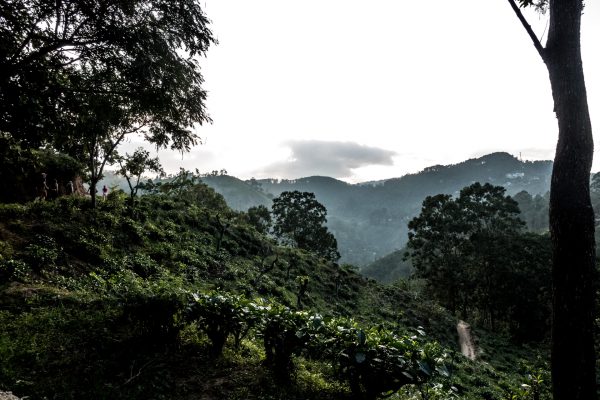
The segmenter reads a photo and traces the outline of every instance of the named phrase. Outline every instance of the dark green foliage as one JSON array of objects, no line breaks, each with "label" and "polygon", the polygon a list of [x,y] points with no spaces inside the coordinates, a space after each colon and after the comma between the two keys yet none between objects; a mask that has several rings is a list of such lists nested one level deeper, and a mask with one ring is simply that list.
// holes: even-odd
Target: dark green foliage
[{"label": "dark green foliage", "polygon": [[327,211],[323,205],[317,201],[313,193],[293,191],[291,192],[284,192],[278,197],[273,200],[272,212],[274,219],[273,232],[282,242],[306,250],[311,251],[329,260],[336,261],[340,256],[337,250],[337,241],[325,226]]},{"label": "dark green foliage", "polygon": [[387,255],[360,269],[361,274],[383,283],[391,283],[400,279],[408,279],[412,274],[414,270],[410,259],[405,258],[406,248],[395,251]]},{"label": "dark green foliage", "polygon": [[19,260],[11,259],[0,259],[0,284],[3,284],[7,282],[19,282],[23,281],[30,272],[30,268],[28,264],[23,261]]},{"label": "dark green foliage", "polygon": [[476,183],[463,189],[456,200],[447,194],[425,198],[421,214],[409,223],[409,234],[408,253],[415,267],[416,275],[425,279],[429,292],[453,313],[460,312],[463,318],[475,318],[493,329],[505,324],[519,340],[541,339],[547,331],[549,315],[549,285],[550,246],[549,237],[523,233],[517,203],[509,197],[504,196],[504,188]]},{"label": "dark green foliage", "polygon": [[272,222],[271,214],[268,208],[263,205],[257,205],[259,206],[250,207],[247,211],[248,220],[249,224],[253,226],[259,232],[265,234],[269,232]]},{"label": "dark green foliage", "polygon": [[293,371],[294,367],[292,356],[300,354],[309,339],[309,333],[307,332],[308,322],[307,314],[290,310],[289,308],[274,304],[266,307],[264,311],[263,324],[264,327],[262,333],[266,358],[265,363],[273,372],[276,378],[284,383],[290,381],[290,375]]},{"label": "dark green foliage", "polygon": [[209,22],[197,1],[187,0],[174,5],[170,1],[156,0],[109,1],[100,3],[64,0],[58,3],[26,1],[4,3],[2,7],[3,23],[0,29],[0,129],[26,148],[36,148],[47,143],[86,164],[91,191],[92,203],[95,208],[96,184],[102,177],[105,165],[115,163],[116,147],[129,135],[142,132],[145,139],[159,147],[168,147],[185,152],[199,141],[192,126],[210,121],[204,106],[206,92],[202,89],[203,77],[196,57],[203,55],[214,40],[208,26]]},{"label": "dark green foliage", "polygon": [[384,394],[391,395],[407,385],[423,385],[435,375],[449,377],[450,373],[444,364],[444,360],[447,356],[439,345],[435,343],[422,343],[417,336],[399,335],[380,327],[374,327],[365,331],[350,322],[340,321],[337,326],[335,339],[342,348],[338,355],[340,364],[340,372],[343,377],[348,380],[351,388],[356,398],[374,399]]},{"label": "dark green foliage", "polygon": [[[91,211],[89,200],[74,197],[23,206],[0,205],[0,327],[0,387],[33,398],[68,398],[155,399],[186,398],[202,393],[213,393],[215,398],[293,398],[348,399],[353,385],[358,396],[382,395],[399,387],[398,377],[406,373],[419,378],[400,388],[400,397],[441,397],[450,390],[443,369],[436,371],[428,355],[437,346],[427,344],[419,334],[416,340],[406,327],[421,325],[445,346],[455,346],[454,321],[441,308],[402,284],[385,288],[358,275],[355,267],[323,262],[320,257],[300,249],[277,246],[247,223],[246,215],[223,208],[212,209],[204,206],[206,198],[216,197],[204,186],[205,197],[196,196],[196,184],[185,184],[176,197],[168,192],[139,197],[139,218],[131,219],[125,195],[115,195]],[[220,251],[216,252],[217,214],[229,222]],[[502,392],[491,373],[478,379],[499,399]],[[458,391],[467,398],[477,392],[464,375],[452,375],[451,380],[469,382]],[[302,311],[294,310],[302,288]],[[462,371],[463,363],[457,362],[450,371]],[[354,354],[354,365],[340,354]],[[357,353],[365,353],[365,361],[357,364]],[[366,333],[366,341],[359,341],[357,331]],[[511,380],[509,387],[518,389],[520,381]],[[25,260],[37,260],[35,270]],[[355,320],[336,316],[353,316]]]},{"label": "dark green foliage", "polygon": [[542,196],[538,194],[534,196],[525,191],[521,191],[512,198],[518,203],[521,212],[520,217],[527,225],[527,228],[532,231],[539,233],[548,232],[549,226],[549,192]]},{"label": "dark green foliage", "polygon": [[[83,174],[83,166],[74,159],[66,155],[50,150],[38,150],[24,149],[8,136],[0,133],[0,203],[31,201],[40,195],[40,191],[42,184],[42,173],[46,173],[48,187],[56,179],[59,185],[59,195],[66,195],[66,183]],[[56,197],[57,193],[51,193],[52,197]]]},{"label": "dark green foliage", "polygon": [[[57,5],[52,2],[10,2],[3,5],[2,43],[0,57],[0,68],[2,131],[9,132],[16,138],[25,139],[34,147],[44,142],[57,133],[53,129],[62,122],[68,112],[79,111],[78,107],[90,106],[89,101],[110,105],[110,109],[122,107],[129,124],[150,124],[149,138],[160,146],[165,145],[168,136],[172,134],[176,148],[185,149],[190,143],[190,134],[186,130],[192,123],[206,121],[203,104],[205,93],[200,87],[202,79],[197,62],[191,57],[204,54],[214,40],[208,27],[208,21],[198,3],[190,0],[174,6],[170,1],[97,2],[62,1]],[[65,139],[64,144],[76,144]],[[29,118],[23,118],[25,112]]]},{"label": "dark green foliage", "polygon": [[238,347],[241,341],[248,333],[250,329],[259,322],[260,316],[257,305],[239,296],[232,295],[227,293],[215,293],[211,294],[193,294],[193,300],[186,311],[186,319],[195,323],[200,329],[206,333],[211,342],[211,353],[213,357],[221,356],[225,343],[229,336],[233,336],[235,342],[235,346]]},{"label": "dark green foliage", "polygon": [[31,268],[38,273],[43,270],[51,270],[55,265],[62,252],[62,248],[59,247],[54,239],[45,235],[37,235],[32,243],[28,245],[24,250],[24,259]]}]

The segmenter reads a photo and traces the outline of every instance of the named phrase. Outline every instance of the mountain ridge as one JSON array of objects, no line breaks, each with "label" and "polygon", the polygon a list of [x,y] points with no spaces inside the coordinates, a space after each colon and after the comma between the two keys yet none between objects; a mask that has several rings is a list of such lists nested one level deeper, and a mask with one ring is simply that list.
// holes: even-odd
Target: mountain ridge
[{"label": "mountain ridge", "polygon": [[[407,222],[420,212],[422,202],[426,196],[442,193],[457,195],[462,188],[475,182],[488,183],[506,188],[508,194],[512,196],[524,190],[533,195],[543,195],[549,190],[552,161],[522,161],[507,152],[498,152],[448,165],[433,165],[418,172],[395,178],[352,184],[328,176],[311,176],[294,179],[251,179],[245,181],[229,175],[206,175],[201,180],[224,197],[230,207],[238,211],[244,211],[253,206],[263,205],[270,208],[274,197],[278,196],[284,191],[294,190],[312,192],[328,211],[328,228],[336,237],[342,258],[340,262],[364,266],[403,247],[407,240]],[[112,176],[109,183],[114,186],[119,177]]]},{"label": "mountain ridge", "polygon": [[[241,211],[260,204],[270,207],[269,199],[278,196],[282,191],[293,190],[313,192],[317,199],[328,209],[328,226],[337,238],[342,257],[341,261],[363,266],[404,246],[407,239],[407,224],[420,210],[423,199],[427,196],[442,193],[457,195],[460,189],[477,181],[506,187],[509,196],[524,190],[533,195],[546,193],[549,189],[552,161],[522,161],[506,152],[498,152],[450,165],[436,165],[428,167],[419,172],[385,180],[351,184],[334,178],[322,176],[312,176],[295,179],[264,179],[254,180],[254,190],[267,195],[259,202],[246,202],[230,187],[226,192],[218,182],[232,179],[214,175],[203,180],[224,196],[229,205]],[[241,193],[245,193],[250,186],[249,181],[237,180]]]}]

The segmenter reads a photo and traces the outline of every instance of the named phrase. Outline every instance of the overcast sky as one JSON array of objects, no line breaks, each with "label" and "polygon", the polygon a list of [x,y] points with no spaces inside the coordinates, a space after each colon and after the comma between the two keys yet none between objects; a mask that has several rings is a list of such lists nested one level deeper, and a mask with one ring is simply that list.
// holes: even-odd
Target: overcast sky
[{"label": "overcast sky", "polygon": [[[209,94],[207,108],[214,122],[197,130],[204,143],[186,155],[162,151],[158,154],[169,171],[182,167],[204,171],[227,169],[229,174],[243,178],[257,177],[295,178],[312,175],[326,175],[354,182],[397,177],[436,164],[449,164],[496,151],[506,151],[529,160],[553,158],[557,131],[547,70],[506,0],[421,1],[393,0],[202,0],[219,42],[201,62]],[[582,41],[589,104],[599,150],[600,114],[600,4],[589,0],[583,18]],[[546,18],[529,12],[528,18],[540,38],[547,28]],[[594,171],[600,170],[600,153],[595,152]]]}]

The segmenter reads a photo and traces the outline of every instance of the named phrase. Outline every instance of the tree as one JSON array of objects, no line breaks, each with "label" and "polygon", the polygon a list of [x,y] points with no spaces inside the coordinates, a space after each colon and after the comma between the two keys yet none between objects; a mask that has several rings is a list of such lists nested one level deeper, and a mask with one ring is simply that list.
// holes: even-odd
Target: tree
[{"label": "tree", "polygon": [[267,207],[263,205],[257,205],[249,208],[247,212],[248,220],[251,225],[255,227],[257,231],[264,234],[268,233],[272,223],[271,213]]},{"label": "tree", "polygon": [[47,143],[85,162],[89,168],[91,201],[95,202],[95,185],[101,177],[105,165],[113,161],[114,151],[128,134],[139,133],[158,147],[170,146],[184,152],[199,141],[193,131],[195,125],[210,121],[204,106],[206,93],[201,86],[203,80],[196,56],[204,54],[214,40],[205,15],[196,0],[171,1],[167,0],[85,1],[73,0],[49,1],[19,0],[0,5],[0,131],[8,132],[25,146],[34,148]]},{"label": "tree", "polygon": [[459,289],[465,282],[462,258],[470,251],[463,247],[470,246],[469,241],[463,238],[466,227],[459,215],[460,211],[456,203],[450,195],[440,194],[435,196],[429,196],[425,198],[420,215],[411,220],[408,225],[409,231],[408,252],[417,275],[426,279],[429,290],[437,300],[454,314],[457,311],[459,304],[467,304],[466,292]]},{"label": "tree", "polygon": [[66,183],[82,175],[83,171],[83,165],[67,155],[55,152],[53,149],[27,150],[22,149],[9,135],[0,133],[0,201],[9,203],[16,202],[32,201],[39,195],[43,181],[41,176],[42,172],[47,174],[47,181],[52,182],[55,178],[63,189]]},{"label": "tree", "polygon": [[285,191],[273,200],[272,213],[274,218],[273,233],[284,243],[313,252],[329,260],[335,261],[340,258],[335,237],[330,233],[325,225],[327,212],[325,207],[316,200],[314,193],[294,191]]},{"label": "tree", "polygon": [[594,312],[596,283],[595,260],[594,215],[591,203],[589,182],[593,156],[593,140],[581,54],[580,31],[584,0],[517,0],[521,7],[533,6],[539,9],[550,9],[547,43],[543,46],[524,17],[515,0],[507,0],[525,29],[548,70],[559,131],[551,181],[550,202],[550,230],[553,248],[553,308],[551,364],[554,400],[597,399],[596,384],[594,336]]},{"label": "tree", "polygon": [[408,254],[412,261],[417,275],[425,279],[429,290],[434,297],[454,313],[460,309],[465,319],[471,309],[476,309],[493,328],[499,310],[499,300],[504,297],[505,288],[502,283],[510,272],[513,261],[511,252],[506,252],[507,244],[518,240],[524,224],[518,217],[519,210],[515,201],[505,195],[505,188],[488,184],[476,183],[462,189],[458,198],[454,199],[449,195],[442,194],[427,197],[424,201],[421,214],[409,222]]},{"label": "tree", "polygon": [[130,189],[130,200],[132,207],[134,204],[134,200],[140,187],[140,181],[144,172],[153,172],[159,174],[160,176],[164,176],[164,171],[157,156],[151,159],[148,151],[140,147],[141,148],[136,149],[132,155],[127,154],[123,157],[119,157],[118,161],[121,168],[116,172],[126,178],[126,180]]}]

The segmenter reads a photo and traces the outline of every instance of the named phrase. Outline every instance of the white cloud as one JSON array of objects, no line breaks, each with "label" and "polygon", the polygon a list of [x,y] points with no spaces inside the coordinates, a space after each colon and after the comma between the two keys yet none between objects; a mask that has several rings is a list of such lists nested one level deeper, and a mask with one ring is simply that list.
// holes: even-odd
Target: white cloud
[{"label": "white cloud", "polygon": [[284,143],[291,151],[290,159],[273,163],[258,171],[260,175],[294,178],[315,175],[321,175],[342,178],[350,177],[355,169],[376,165],[390,166],[394,164],[393,157],[397,154],[393,151],[362,145],[352,142],[308,140],[302,141],[295,140]]}]

